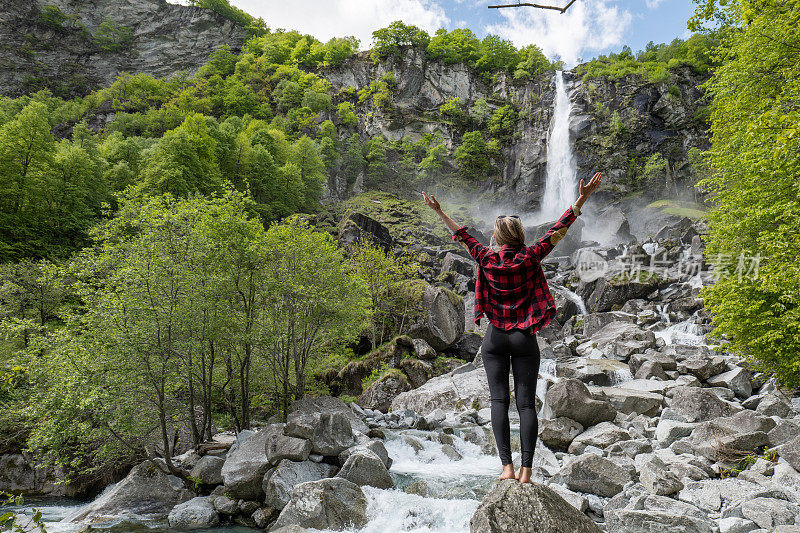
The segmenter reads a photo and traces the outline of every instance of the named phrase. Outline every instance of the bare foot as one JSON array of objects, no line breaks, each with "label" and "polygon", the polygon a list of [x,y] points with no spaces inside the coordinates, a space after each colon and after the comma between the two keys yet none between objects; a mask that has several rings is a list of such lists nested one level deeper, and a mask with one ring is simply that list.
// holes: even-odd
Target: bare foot
[{"label": "bare foot", "polygon": [[518,474],[517,473],[516,479],[521,483],[531,483],[532,468],[521,467]]},{"label": "bare foot", "polygon": [[513,464],[509,464],[507,465],[503,465],[503,471],[499,478],[499,480],[510,479],[515,479]]}]

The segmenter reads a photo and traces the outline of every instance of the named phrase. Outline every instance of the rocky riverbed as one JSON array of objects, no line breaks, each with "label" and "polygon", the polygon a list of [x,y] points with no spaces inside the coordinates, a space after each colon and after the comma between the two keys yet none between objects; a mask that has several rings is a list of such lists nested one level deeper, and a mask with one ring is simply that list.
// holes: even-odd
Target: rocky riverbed
[{"label": "rocky riverbed", "polygon": [[[463,305],[469,307],[469,290],[456,275],[431,286],[432,310],[411,341],[385,350],[385,359],[397,367],[392,379],[378,380],[350,405],[332,397],[307,398],[293,404],[287,423],[274,423],[251,432],[215,437],[231,448],[201,456],[192,451],[178,458],[202,483],[201,495],[193,494],[151,462],[144,462],[88,505],[44,506],[52,531],[75,531],[88,525],[130,530],[146,527],[178,529],[259,528],[283,533],[310,530],[365,532],[404,531],[557,531],[758,533],[800,531],[800,399],[751,369],[747,361],[718,349],[725,339],[705,340],[711,326],[698,291],[715,277],[702,258],[702,225],[682,222],[668,226],[644,242],[602,246],[579,240],[545,262],[546,272],[559,308],[558,318],[539,335],[542,361],[537,392],[540,423],[534,465],[535,485],[496,481],[500,466],[489,422],[489,395],[479,350],[480,334],[465,317]],[[437,353],[452,353],[468,360],[445,373],[419,372]],[[447,270],[468,278],[469,259],[449,251]],[[662,267],[630,271],[631,258],[663,258]],[[465,297],[460,303],[438,291],[453,291]],[[519,462],[519,440],[515,436],[514,459]]]}]

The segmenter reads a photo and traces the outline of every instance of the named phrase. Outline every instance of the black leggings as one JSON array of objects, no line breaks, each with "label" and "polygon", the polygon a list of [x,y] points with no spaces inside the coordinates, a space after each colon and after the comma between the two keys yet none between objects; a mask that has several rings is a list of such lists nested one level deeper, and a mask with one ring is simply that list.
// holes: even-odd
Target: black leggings
[{"label": "black leggings", "polygon": [[522,467],[531,468],[538,431],[538,424],[535,401],[540,359],[540,354],[536,336],[529,328],[525,330],[515,329],[504,331],[490,323],[482,342],[481,351],[483,363],[487,376],[491,399],[491,422],[502,465],[513,463],[510,442],[510,426],[508,412],[510,403],[509,370],[513,369],[516,403],[520,418],[521,462]]}]

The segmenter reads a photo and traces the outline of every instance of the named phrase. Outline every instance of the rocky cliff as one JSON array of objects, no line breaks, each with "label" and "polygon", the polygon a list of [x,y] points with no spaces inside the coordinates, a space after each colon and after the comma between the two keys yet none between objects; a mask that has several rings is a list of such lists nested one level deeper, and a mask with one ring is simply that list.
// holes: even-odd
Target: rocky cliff
[{"label": "rocky cliff", "polygon": [[69,97],[87,94],[93,89],[110,84],[120,72],[145,73],[158,77],[170,76],[181,70],[193,71],[206,62],[209,54],[224,44],[237,51],[246,38],[245,30],[211,10],[170,4],[162,0],[6,0],[0,6],[0,94],[14,96],[45,88],[60,96]]}]

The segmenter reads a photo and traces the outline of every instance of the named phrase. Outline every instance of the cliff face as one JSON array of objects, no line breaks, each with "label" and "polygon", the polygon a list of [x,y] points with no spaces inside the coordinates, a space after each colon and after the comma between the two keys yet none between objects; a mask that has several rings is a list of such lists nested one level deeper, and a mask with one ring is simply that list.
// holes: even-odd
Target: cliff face
[{"label": "cliff face", "polygon": [[[393,95],[394,110],[389,113],[366,107],[358,109],[360,134],[365,137],[381,134],[392,141],[406,137],[415,140],[429,133],[440,132],[451,152],[460,144],[464,131],[439,115],[439,107],[454,97],[460,98],[466,113],[478,99],[486,99],[492,110],[511,103],[519,117],[512,140],[504,144],[502,158],[493,161],[496,171],[475,187],[485,197],[531,209],[537,207],[544,190],[547,161],[546,147],[551,126],[555,88],[553,72],[546,73],[521,85],[512,83],[511,78],[499,73],[490,84],[464,65],[447,65],[427,59],[424,53],[407,49],[403,56],[375,63],[365,55],[354,57],[343,67],[322,73],[338,90],[347,87],[362,88],[391,71],[398,83]],[[563,73],[573,107],[570,126],[578,165],[578,179],[591,176],[594,171],[604,171],[608,200],[644,189],[665,194],[674,194],[675,190],[694,181],[693,171],[688,163],[688,154],[693,147],[704,149],[706,145],[703,93],[698,86],[706,79],[685,68],[672,73],[667,82],[653,83],[639,76],[627,76],[616,80],[597,78],[583,81],[574,70]],[[661,191],[653,191],[654,184],[643,180],[644,164],[657,152],[667,162]],[[332,179],[331,194],[342,196],[348,194],[340,180]]]},{"label": "cliff face", "polygon": [[157,77],[169,76],[181,70],[193,71],[206,62],[210,53],[225,44],[237,52],[246,38],[246,32],[234,23],[207,9],[169,4],[163,0],[4,0],[0,6],[0,94],[14,96],[46,88],[63,97],[83,96],[95,88],[111,84],[120,72],[151,74]]}]

